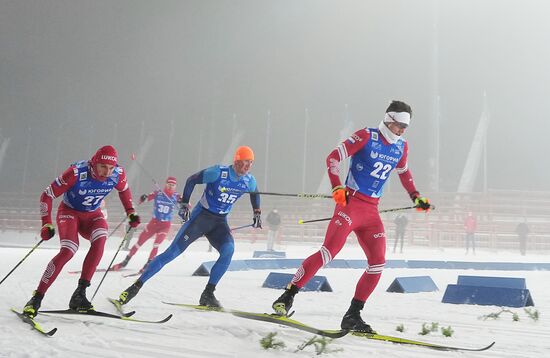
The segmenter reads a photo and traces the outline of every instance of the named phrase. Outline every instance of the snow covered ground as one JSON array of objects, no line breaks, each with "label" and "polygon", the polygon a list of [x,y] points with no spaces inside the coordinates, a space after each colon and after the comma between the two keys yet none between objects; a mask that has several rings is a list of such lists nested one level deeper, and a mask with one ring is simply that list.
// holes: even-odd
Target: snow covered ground
[{"label": "snow covered ground", "polygon": [[[47,263],[56,252],[58,242],[53,239],[31,255],[0,287],[0,357],[300,357],[311,357],[316,355],[312,346],[295,353],[296,347],[314,335],[288,327],[238,318],[224,313],[194,311],[162,304],[160,300],[196,304],[208,277],[192,277],[192,272],[203,262],[217,259],[216,252],[207,252],[206,239],[201,239],[149,281],[129,306],[137,318],[159,319],[172,312],[175,316],[166,324],[143,324],[90,317],[39,315],[38,319],[47,330],[57,326],[58,332],[51,338],[46,338],[33,331],[9,311],[10,307],[22,308],[34,289]],[[546,314],[550,311],[550,271],[492,271],[424,269],[386,269],[376,290],[367,303],[362,317],[381,333],[459,346],[478,347],[496,341],[495,347],[483,352],[442,352],[416,347],[404,346],[347,336],[333,341],[328,348],[342,350],[325,356],[340,357],[547,357],[550,353],[550,324]],[[455,283],[459,274],[491,276],[524,277],[541,317],[538,321],[531,320],[522,309],[511,308],[521,319],[515,323],[509,313],[496,320],[480,320],[480,316],[500,311],[500,307],[444,304],[441,300],[447,284]],[[295,299],[295,319],[322,328],[337,329],[352,296],[356,281],[363,271],[358,269],[323,269],[317,274],[327,276],[334,293],[302,292]],[[271,270],[228,272],[219,284],[216,294],[224,306],[230,308],[269,313],[271,303],[282,291],[260,287]],[[548,255],[519,256],[515,253],[478,251],[476,256],[465,256],[462,250],[440,250],[405,248],[405,254],[388,254],[388,259],[466,260],[478,261],[548,262]],[[79,252],[67,265],[43,300],[43,309],[67,309],[69,299],[77,284],[78,275],[65,272],[79,269],[89,244],[83,240]],[[429,275],[439,288],[438,292],[406,294],[384,292],[395,277]],[[123,278],[120,273],[109,273],[94,301],[96,309],[115,313],[105,297],[115,297],[132,282],[133,278]],[[2,279],[30,249],[0,247],[0,259],[3,263],[0,273]],[[252,251],[265,249],[265,243],[239,240],[234,259],[252,258]],[[277,338],[285,342],[287,348],[281,351],[265,351],[259,344],[260,339],[271,332],[277,332]],[[438,332],[422,336],[418,334],[423,323],[452,327],[454,334],[448,339]],[[302,258],[318,249],[317,245],[284,246],[288,258]],[[0,246],[14,240],[31,245],[33,238],[29,234],[1,233]],[[362,258],[362,253],[353,238],[337,258]],[[152,243],[146,243],[128,266],[137,270],[144,264]],[[111,238],[108,243],[101,267],[109,263],[119,243],[119,238]],[[103,274],[97,272],[87,294],[90,299]],[[404,334],[394,330],[400,323],[406,327]],[[293,274],[295,270],[276,270]]]}]

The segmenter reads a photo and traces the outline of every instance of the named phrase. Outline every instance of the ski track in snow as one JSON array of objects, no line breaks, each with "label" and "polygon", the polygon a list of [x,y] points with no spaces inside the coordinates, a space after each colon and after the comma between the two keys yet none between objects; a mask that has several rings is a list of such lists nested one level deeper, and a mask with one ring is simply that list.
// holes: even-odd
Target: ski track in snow
[{"label": "ski track in snow", "polygon": [[[9,311],[10,307],[21,308],[30,297],[47,263],[55,254],[56,250],[38,249],[0,286],[0,321],[0,357],[175,357],[315,357],[313,346],[295,353],[296,347],[314,335],[285,326],[239,318],[225,313],[196,311],[164,304],[160,301],[197,303],[208,277],[192,277],[192,273],[202,262],[216,259],[217,253],[208,253],[205,241],[201,239],[149,281],[126,309],[136,311],[135,318],[160,319],[173,312],[174,317],[165,324],[147,324],[84,316],[38,315],[37,319],[45,329],[59,328],[52,338],[41,337]],[[480,347],[496,341],[495,347],[483,352],[442,352],[421,348],[367,340],[349,335],[334,341],[327,347],[343,351],[324,355],[332,357],[474,357],[515,358],[547,357],[550,353],[550,327],[545,314],[550,311],[550,271],[493,271],[418,269],[386,269],[376,290],[368,301],[362,315],[379,333],[462,347]],[[459,274],[469,275],[525,277],[540,317],[537,322],[530,319],[521,308],[509,308],[520,316],[520,322],[514,322],[510,313],[503,313],[499,319],[481,320],[481,316],[500,311],[500,307],[444,304],[440,300],[448,284],[455,283]],[[316,274],[327,276],[334,292],[301,292],[294,301],[295,319],[319,328],[337,329],[355,288],[356,281],[363,271],[359,269],[322,269]],[[271,303],[282,291],[260,287],[270,270],[227,272],[215,293],[225,307],[258,312],[270,312]],[[65,267],[43,301],[43,309],[65,309],[79,277],[66,272],[79,269],[88,248],[84,242],[75,256]],[[437,250],[410,248],[410,253],[389,255],[388,259],[418,259],[496,261],[519,261],[526,258],[505,252],[496,254],[479,250],[476,257],[462,255],[462,250]],[[384,292],[395,277],[429,275],[440,289],[436,292],[405,294]],[[106,297],[115,297],[136,279],[109,272],[93,303],[98,311],[115,312]],[[28,252],[28,248],[0,248],[0,258],[4,263],[0,276],[4,276]],[[438,322],[440,327],[451,326],[455,332],[451,338],[443,337],[440,332],[419,336],[422,323]],[[263,350],[258,341],[271,332],[278,332],[276,337],[288,346],[283,351]],[[252,251],[265,249],[260,242],[254,245],[240,241],[233,260],[252,258]],[[289,246],[285,247],[288,258],[304,258],[319,248],[314,245]],[[147,242],[131,261],[129,267],[139,269],[147,258],[150,248]],[[119,243],[116,238],[107,245],[100,267],[108,265]],[[362,258],[359,247],[348,244],[337,258]],[[88,299],[92,296],[103,274],[97,273],[88,292]],[[527,256],[531,262],[546,262],[548,255]],[[403,334],[394,329],[403,323],[406,330]],[[293,274],[295,270],[275,270]],[[125,256],[123,251],[117,256],[117,260]]]}]

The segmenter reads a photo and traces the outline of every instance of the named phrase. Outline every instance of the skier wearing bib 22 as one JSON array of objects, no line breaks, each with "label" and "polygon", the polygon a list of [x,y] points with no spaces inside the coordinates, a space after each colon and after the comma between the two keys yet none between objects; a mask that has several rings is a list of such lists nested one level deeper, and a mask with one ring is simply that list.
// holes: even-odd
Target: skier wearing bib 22
[{"label": "skier wearing bib 22", "polygon": [[[376,332],[362,320],[360,313],[366,301],[379,282],[385,262],[386,241],[384,227],[378,211],[378,203],[385,183],[391,170],[396,169],[402,184],[419,210],[429,210],[430,206],[428,199],[421,197],[414,185],[412,176],[407,165],[408,144],[401,136],[409,124],[412,112],[410,106],[403,102],[393,101],[386,110],[385,118],[377,128],[365,128],[357,131],[330,153],[326,160],[330,180],[333,188],[332,195],[336,204],[333,216],[328,226],[324,242],[320,250],[305,259],[284,292],[272,305],[277,314],[286,315],[292,307],[294,296],[314,275],[321,267],[327,265],[338,253],[344,245],[348,235],[353,231],[356,235],[360,245],[368,259],[368,267],[359,279],[351,304],[341,323],[341,329],[372,333]],[[345,187],[341,185],[339,174],[339,163],[351,156],[351,161]]]},{"label": "skier wearing bib 22", "polygon": [[[254,155],[251,148],[243,146],[236,149],[233,165],[227,166],[216,165],[203,170],[189,177],[183,191],[179,214],[185,223],[181,228],[167,250],[152,260],[138,280],[119,295],[119,303],[125,304],[135,297],[145,282],[158,272],[165,265],[185,251],[190,244],[200,237],[204,235],[210,243],[221,255],[211,269],[209,280],[200,297],[199,304],[205,306],[222,307],[214,295],[215,287],[229,267],[234,250],[234,241],[227,220],[227,215],[241,195],[248,192],[256,192],[257,188],[254,176],[248,173],[254,160]],[[260,194],[251,193],[250,198],[253,210],[253,228],[261,228]],[[199,202],[190,214],[189,200],[196,184],[206,184],[204,192]]]}]

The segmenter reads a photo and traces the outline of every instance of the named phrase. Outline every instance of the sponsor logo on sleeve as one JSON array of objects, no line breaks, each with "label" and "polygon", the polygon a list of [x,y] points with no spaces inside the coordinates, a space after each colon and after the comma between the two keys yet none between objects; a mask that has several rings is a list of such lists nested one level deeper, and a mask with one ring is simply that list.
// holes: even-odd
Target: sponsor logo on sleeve
[{"label": "sponsor logo on sleeve", "polygon": [[87,172],[82,172],[81,174],[80,172],[79,180],[82,181],[87,179]]}]

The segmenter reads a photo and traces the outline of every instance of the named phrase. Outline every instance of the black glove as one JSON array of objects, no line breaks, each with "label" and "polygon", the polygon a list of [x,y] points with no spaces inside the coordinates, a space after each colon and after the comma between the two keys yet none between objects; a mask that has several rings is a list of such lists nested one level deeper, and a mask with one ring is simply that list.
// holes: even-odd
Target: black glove
[{"label": "black glove", "polygon": [[54,226],[50,223],[44,225],[43,226],[40,233],[42,240],[46,241],[50,239],[55,235],[55,231]]},{"label": "black glove", "polygon": [[414,203],[417,208],[417,211],[424,211],[426,212],[430,210],[431,206],[431,205],[428,198],[422,197],[417,193],[417,194],[411,197],[412,198]]},{"label": "black glove", "polygon": [[253,220],[253,224],[252,227],[255,228],[262,228],[261,211],[260,209],[255,209],[254,212]]},{"label": "black glove", "polygon": [[190,212],[190,207],[189,203],[186,203],[180,202],[180,208],[178,212],[178,214],[181,218],[183,222],[187,222],[189,220]]},{"label": "black glove", "polygon": [[148,197],[148,195],[146,194],[144,194],[140,196],[140,203],[142,203],[146,201]]},{"label": "black glove", "polygon": [[134,212],[128,215],[129,222],[128,223],[131,228],[136,228],[140,223],[140,219],[139,215]]}]

